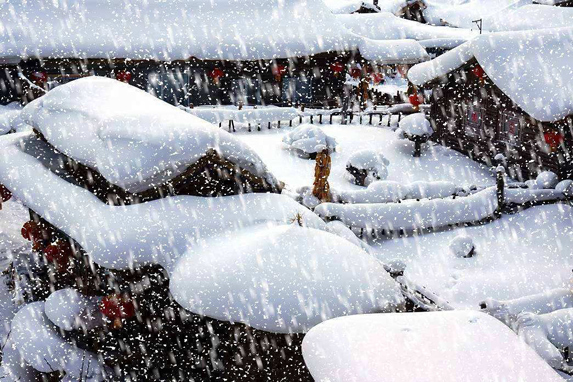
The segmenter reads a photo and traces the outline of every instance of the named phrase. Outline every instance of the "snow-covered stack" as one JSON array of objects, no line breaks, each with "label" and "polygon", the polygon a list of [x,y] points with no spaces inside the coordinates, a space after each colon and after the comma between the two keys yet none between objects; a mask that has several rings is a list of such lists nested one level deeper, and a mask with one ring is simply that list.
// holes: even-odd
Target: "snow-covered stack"
[{"label": "snow-covered stack", "polygon": [[335,139],[325,134],[322,129],[310,124],[304,124],[297,127],[293,130],[285,135],[282,140],[285,148],[292,151],[301,157],[314,159],[319,152],[326,150],[330,153],[334,152],[336,148],[336,143]]},{"label": "snow-covered stack", "polygon": [[[239,380],[247,372],[256,379],[308,378],[300,357],[301,334],[324,319],[363,312],[392,311],[404,303],[399,287],[378,262],[356,244],[333,234],[319,217],[285,195],[270,193],[245,193],[249,188],[230,189],[238,196],[202,197],[182,194],[126,206],[108,205],[94,195],[64,162],[73,159],[110,183],[136,192],[179,177],[183,183],[195,175],[187,170],[211,149],[221,158],[249,170],[250,176],[276,184],[258,157],[230,135],[136,89],[106,79],[86,79],[63,85],[25,107],[23,114],[39,133],[8,134],[0,139],[0,182],[30,209],[33,220],[25,224],[21,233],[32,242],[37,255],[30,268],[38,283],[28,299],[33,302],[20,310],[13,343],[28,363],[40,371],[59,370],[67,379],[98,378],[109,369],[90,367],[91,375],[82,374],[82,360],[98,363],[101,358],[122,380],[131,372],[144,378],[155,371],[164,379],[206,380],[214,375],[229,380]],[[108,95],[94,108],[88,101],[94,95]],[[215,176],[216,183],[196,183],[213,188],[225,179]],[[53,325],[67,332],[66,339],[73,339],[77,346],[62,337]],[[204,170],[222,162],[204,162]],[[259,348],[260,343],[271,340],[272,346]],[[44,358],[49,346],[58,349]],[[257,351],[246,355],[243,350],[255,347]],[[277,367],[258,368],[260,362]],[[292,360],[284,364],[282,356]]]},{"label": "snow-covered stack", "polygon": [[421,154],[421,145],[427,141],[433,133],[433,130],[429,122],[423,113],[418,113],[407,116],[399,122],[399,127],[407,138],[415,143],[414,157],[419,157]]},{"label": "snow-covered stack", "polygon": [[374,150],[367,149],[354,152],[347,161],[346,167],[348,179],[353,183],[362,186],[367,186],[377,180],[382,180],[386,179],[388,175],[388,171],[387,167],[390,163],[384,156],[383,154]]}]

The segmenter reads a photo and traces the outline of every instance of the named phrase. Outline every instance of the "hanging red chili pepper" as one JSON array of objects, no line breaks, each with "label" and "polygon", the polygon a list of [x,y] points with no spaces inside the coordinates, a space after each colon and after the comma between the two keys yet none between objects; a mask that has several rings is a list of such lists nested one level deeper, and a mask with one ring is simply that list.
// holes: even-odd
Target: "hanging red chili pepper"
[{"label": "hanging red chili pepper", "polygon": [[416,108],[418,108],[423,102],[423,97],[417,93],[415,93],[409,96],[409,102]]},{"label": "hanging red chili pepper", "polygon": [[336,62],[330,65],[330,69],[333,73],[338,74],[343,72],[344,70],[344,66],[343,64],[339,62]]},{"label": "hanging red chili pepper", "polygon": [[34,84],[40,85],[46,83],[48,80],[48,76],[46,72],[42,71],[36,71],[38,72],[33,72],[30,76],[31,80],[36,83]]},{"label": "hanging red chili pepper", "polygon": [[486,74],[482,67],[480,65],[476,65],[475,67],[471,69],[472,74],[478,78],[479,80],[483,82]]},{"label": "hanging red chili pepper", "polygon": [[60,242],[50,244],[44,249],[44,253],[48,261],[58,264],[58,269],[62,270],[66,268],[70,260],[73,256],[73,251],[69,243],[64,241],[58,241]]},{"label": "hanging red chili pepper", "polygon": [[209,73],[209,77],[211,77],[215,83],[219,83],[220,79],[221,78],[225,76],[225,74],[223,70],[219,68],[215,68],[210,72]]},{"label": "hanging red chili pepper", "polygon": [[555,152],[564,141],[564,136],[559,131],[555,130],[550,130],[545,132],[544,133],[544,139],[547,145],[549,146],[550,152]]},{"label": "hanging red chili pepper", "polygon": [[356,79],[360,78],[362,72],[361,69],[357,68],[353,68],[351,71],[351,76]]},{"label": "hanging red chili pepper", "polygon": [[37,222],[33,221],[27,221],[23,226],[21,230],[21,234],[25,239],[30,240],[41,239],[42,237],[42,230],[40,226]]},{"label": "hanging red chili pepper", "polygon": [[374,84],[378,84],[383,81],[384,77],[382,74],[382,73],[377,72],[372,74],[372,79],[374,83]]}]

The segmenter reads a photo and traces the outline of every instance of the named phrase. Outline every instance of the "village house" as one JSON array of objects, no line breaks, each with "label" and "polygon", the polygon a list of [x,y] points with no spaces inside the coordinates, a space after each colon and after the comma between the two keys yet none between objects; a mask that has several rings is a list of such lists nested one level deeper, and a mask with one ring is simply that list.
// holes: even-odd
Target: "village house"
[{"label": "village house", "polygon": [[[360,63],[363,68],[374,68],[387,64],[417,63],[428,59],[426,51],[415,41],[395,41],[375,40],[355,35],[339,24],[333,14],[322,4],[304,5],[288,2],[277,9],[265,9],[271,5],[253,7],[228,4],[201,4],[201,11],[188,14],[176,12],[158,1],[129,12],[160,13],[166,15],[160,19],[150,17],[147,25],[132,24],[128,18],[112,9],[101,9],[94,4],[86,4],[85,13],[86,24],[58,23],[54,20],[63,20],[75,9],[49,9],[39,14],[30,4],[20,5],[35,21],[35,34],[30,34],[20,25],[13,25],[15,38],[3,47],[0,56],[0,102],[4,104],[16,100],[26,102],[42,94],[39,87],[48,89],[81,77],[96,75],[112,77],[141,88],[172,104],[190,107],[201,105],[287,105],[334,106],[339,104],[345,75]],[[209,20],[216,20],[220,27],[208,28]],[[117,40],[114,36],[139,36],[133,39]],[[42,31],[53,36],[49,41],[41,38]],[[310,24],[304,15],[313,16]],[[61,30],[51,33],[56,24]],[[114,29],[116,33],[111,37],[109,29]]]},{"label": "village house", "polygon": [[458,47],[431,61],[414,66],[408,73],[408,78],[416,86],[431,90],[429,101],[431,105],[430,117],[435,130],[435,139],[444,144],[487,164],[495,164],[494,158],[501,153],[512,177],[523,180],[533,177],[542,170],[552,170],[562,178],[573,178],[573,98],[573,83],[571,77],[573,67],[571,46],[563,43],[573,31],[570,27],[521,32],[508,32],[482,36]]}]

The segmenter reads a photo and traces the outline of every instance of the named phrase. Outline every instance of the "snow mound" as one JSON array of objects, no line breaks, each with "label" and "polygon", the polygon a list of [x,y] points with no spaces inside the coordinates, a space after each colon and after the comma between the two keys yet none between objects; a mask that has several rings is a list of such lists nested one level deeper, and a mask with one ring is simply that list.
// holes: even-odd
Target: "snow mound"
[{"label": "snow mound", "polygon": [[557,175],[554,173],[550,171],[543,171],[536,177],[535,182],[536,187],[540,189],[554,189],[557,185],[559,183],[559,179]]},{"label": "snow mound", "polygon": [[[40,372],[48,373],[57,370],[64,371],[78,380],[82,378],[93,378],[97,380],[104,380],[103,375],[106,371],[101,368],[96,355],[80,349],[65,341],[53,327],[44,313],[44,302],[34,302],[25,306],[17,313],[12,321],[12,340],[15,346],[27,363]],[[89,369],[85,366],[89,364]]]},{"label": "snow mound", "polygon": [[399,124],[399,128],[406,133],[409,137],[422,136],[429,136],[433,134],[433,130],[430,123],[426,117],[423,113],[416,113],[407,116],[402,119]]},{"label": "snow mound", "polygon": [[475,245],[471,237],[462,235],[461,235],[454,238],[450,243],[450,250],[455,257],[462,258],[467,258],[475,256]]},{"label": "snow mound", "polygon": [[436,181],[430,182],[422,181],[418,181],[408,184],[402,184],[394,181],[383,180],[370,183],[366,189],[359,190],[337,191],[333,194],[333,198],[337,201],[344,203],[383,203],[396,202],[407,199],[430,199],[443,198],[454,195],[458,189],[452,182],[442,181]]},{"label": "snow mound", "polygon": [[573,197],[573,180],[564,180],[560,182],[555,186],[555,191],[563,193],[564,195],[569,197]]},{"label": "snow mound", "polygon": [[356,176],[350,171],[357,170],[360,172],[364,171],[366,175],[363,181],[363,184],[357,183],[361,185],[367,186],[376,180],[381,180],[386,179],[388,175],[388,171],[387,167],[390,163],[384,156],[383,154],[377,151],[369,149],[365,149],[356,152],[351,155],[347,161],[346,168],[350,175],[349,179],[356,184],[357,181]]},{"label": "snow mound", "polygon": [[5,134],[12,130],[15,130],[17,125],[16,121],[17,121],[21,111],[21,106],[17,103],[12,103],[5,106],[0,105],[0,135]]},{"label": "snow mound", "polygon": [[202,156],[210,149],[215,149],[226,159],[266,179],[272,185],[277,182],[266,170],[265,166],[255,152],[236,138],[206,122],[164,102],[137,88],[115,80],[103,77],[87,77],[60,86],[23,108],[22,115],[26,122],[42,133],[47,140],[60,151],[81,163],[98,171],[110,182],[132,192],[139,192],[164,182],[178,175]]},{"label": "snow mound", "polygon": [[[338,318],[324,322],[309,331],[304,339],[302,347],[305,362],[315,380],[335,382],[363,381],[378,382],[416,382],[420,381],[467,382],[499,381],[514,382],[562,382],[561,378],[503,323],[483,313],[467,311],[357,315]],[[406,361],[415,357],[415,365]]]},{"label": "snow mound", "polygon": [[310,124],[304,124],[297,127],[283,137],[282,141],[286,148],[294,151],[303,157],[308,157],[314,154],[316,154],[326,149],[331,153],[335,151],[336,147],[336,141],[331,137],[325,134],[322,129]]},{"label": "snow mound", "polygon": [[68,331],[80,329],[89,330],[102,325],[103,321],[98,305],[100,298],[96,297],[88,297],[71,288],[54,291],[45,301],[45,313],[49,320],[61,329]]},{"label": "snow mound", "polygon": [[253,327],[273,332],[304,332],[321,322],[330,318],[350,314],[385,311],[391,311],[403,303],[403,298],[398,286],[390,277],[380,263],[358,247],[343,239],[329,233],[309,228],[292,225],[275,227],[255,226],[232,237],[207,243],[188,252],[174,267],[171,279],[171,290],[176,300],[185,308],[193,312],[224,320],[244,322]]}]

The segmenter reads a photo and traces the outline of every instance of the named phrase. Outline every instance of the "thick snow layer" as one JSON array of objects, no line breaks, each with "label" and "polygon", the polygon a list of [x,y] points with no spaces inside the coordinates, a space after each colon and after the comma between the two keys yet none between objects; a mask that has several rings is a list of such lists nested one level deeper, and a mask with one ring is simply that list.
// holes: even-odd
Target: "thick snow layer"
[{"label": "thick snow layer", "polygon": [[319,381],[340,382],[366,381],[375,382],[416,382],[420,381],[467,382],[499,381],[512,382],[562,382],[561,378],[521,340],[510,329],[494,318],[482,313],[465,311],[383,314],[360,315],[339,318],[327,321],[310,330],[303,342],[303,354],[306,364],[315,380]]},{"label": "thick snow layer", "polygon": [[451,38],[468,40],[478,34],[467,29],[463,29],[446,27],[429,25],[401,18],[387,12],[380,13],[341,15],[336,16],[336,19],[350,30],[358,35],[377,40],[390,40],[409,39],[421,41],[442,38]]},{"label": "thick snow layer", "polygon": [[39,8],[35,2],[5,3],[0,4],[0,14],[7,15],[0,31],[0,57],[15,58],[32,56],[49,57],[112,58],[175,60],[182,60],[194,57],[201,59],[249,60],[297,57],[327,52],[361,49],[364,39],[344,28],[322,1],[292,0],[223,0],[215,2],[208,0],[156,0],[110,5],[107,0],[92,0],[61,5],[49,1]]},{"label": "thick snow layer", "polygon": [[[423,152],[421,158],[413,158],[412,154],[414,143],[408,140],[399,140],[394,132],[389,129],[366,125],[335,125],[323,124],[319,127],[329,136],[337,140],[337,151],[332,154],[332,166],[329,182],[332,189],[341,192],[348,190],[359,190],[364,188],[348,182],[346,164],[352,154],[363,149],[368,149],[382,152],[391,164],[388,168],[388,180],[396,181],[401,184],[422,181],[430,182],[439,181],[454,181],[457,186],[484,185],[493,184],[494,180],[486,167],[453,150],[436,145],[431,146]],[[291,130],[288,126],[280,129],[267,130],[255,133],[239,132],[234,135],[246,143],[259,154],[272,173],[292,190],[307,186],[311,186],[314,178],[315,163],[294,156],[283,148],[282,138]],[[393,116],[392,121],[396,124],[398,116]],[[387,116],[384,116],[383,124],[387,123]],[[334,122],[340,121],[335,117]]]},{"label": "thick snow layer", "polygon": [[[385,180],[388,176],[388,171],[387,167],[391,164],[380,151],[367,149],[363,149],[352,154],[349,158],[346,164],[346,168],[352,167],[359,170],[367,170],[367,176],[363,184],[366,186],[377,180]],[[349,179],[353,182],[355,181],[354,177],[349,173]]]},{"label": "thick snow layer", "polygon": [[11,130],[15,129],[15,122],[20,114],[21,110],[21,106],[17,103],[13,103],[5,106],[0,105],[0,135],[8,133]]},{"label": "thick snow layer", "polygon": [[399,64],[412,64],[421,62],[431,59],[425,49],[417,42],[412,39],[378,40],[367,38],[361,38],[357,45],[362,56],[369,61],[375,62],[380,65],[384,64],[388,65]]},{"label": "thick snow layer", "polygon": [[399,124],[399,128],[407,134],[412,137],[419,136],[429,136],[433,134],[433,130],[430,123],[426,117],[423,113],[416,113],[407,116],[402,119]]},{"label": "thick snow layer", "polygon": [[282,140],[286,148],[295,152],[303,157],[307,157],[311,154],[314,154],[322,151],[326,149],[331,153],[335,151],[336,147],[336,141],[331,137],[325,134],[322,129],[314,125],[308,124],[304,124],[297,127],[285,135]]},{"label": "thick snow layer", "polygon": [[342,203],[383,203],[396,202],[407,199],[428,199],[443,198],[454,195],[458,188],[451,182],[441,181],[429,182],[419,181],[408,184],[401,184],[396,181],[373,181],[366,189],[335,192],[333,198]]},{"label": "thick snow layer", "polygon": [[276,182],[257,155],[245,145],[231,135],[202,120],[172,106],[135,87],[105,77],[90,77],[80,79],[58,87],[26,106],[22,112],[25,120],[44,135],[48,141],[60,151],[81,163],[97,170],[110,182],[132,192],[142,191],[154,184],[160,184],[182,172],[210,149],[216,149],[223,157],[255,174],[265,177],[272,185]]},{"label": "thick snow layer", "polygon": [[343,239],[325,232],[295,224],[288,226],[254,226],[234,236],[208,242],[191,250],[174,266],[170,283],[170,288],[176,300],[186,309],[222,320],[244,322],[256,328],[274,332],[304,332],[322,321],[342,315],[392,310],[403,302],[399,287],[386,272],[380,263],[358,247]]},{"label": "thick snow layer", "polygon": [[[513,215],[505,215],[494,222],[479,226],[456,229],[403,238],[399,240],[385,240],[372,245],[377,257],[383,262],[395,259],[402,259],[407,265],[404,276],[415,283],[422,286],[446,300],[456,308],[479,308],[479,303],[488,298],[499,300],[510,300],[559,288],[569,287],[573,262],[571,251],[573,247],[573,208],[563,204],[550,205],[533,207]],[[449,247],[450,240],[461,234],[469,236],[474,240],[478,256],[470,259],[457,259],[452,256]]]},{"label": "thick snow layer", "polygon": [[80,349],[65,341],[54,328],[44,313],[44,302],[36,302],[23,306],[15,316],[12,322],[12,331],[11,336],[13,343],[27,363],[39,371],[47,373],[57,370],[64,371],[75,378],[98,378],[102,380],[104,371],[100,366],[96,355]]},{"label": "thick snow layer", "polygon": [[111,268],[126,268],[135,263],[158,263],[167,266],[191,245],[204,239],[220,233],[239,229],[243,226],[270,221],[286,223],[299,212],[308,226],[324,229],[324,223],[315,215],[285,195],[269,194],[250,194],[218,198],[208,198],[188,196],[179,196],[123,207],[106,205],[85,189],[71,184],[57,176],[33,156],[22,151],[21,140],[24,147],[43,144],[27,133],[6,135],[0,139],[0,181],[28,206],[80,243],[97,264]]},{"label": "thick snow layer", "polygon": [[561,353],[561,349],[573,347],[573,308],[553,311],[555,312],[539,315],[532,313],[523,313],[518,316],[518,333],[551,367],[562,369],[566,362]]},{"label": "thick snow layer", "polygon": [[243,123],[256,125],[259,124],[266,127],[267,123],[276,123],[279,121],[289,121],[295,119],[298,115],[297,110],[291,107],[284,108],[280,107],[269,107],[249,108],[245,107],[242,111],[235,108],[223,107],[207,107],[187,108],[183,107],[182,109],[189,113],[212,123],[220,123],[228,121],[233,121],[239,123]]},{"label": "thick snow layer", "polygon": [[408,73],[408,77],[415,85],[422,85],[447,73],[458,68],[475,57],[490,79],[524,111],[539,121],[553,122],[561,119],[573,113],[573,100],[570,96],[573,92],[573,60],[570,59],[573,54],[573,27],[515,32],[506,32],[482,35],[431,61],[414,66]]},{"label": "thick snow layer", "polygon": [[67,331],[80,329],[89,330],[103,324],[103,319],[99,310],[98,305],[100,298],[96,297],[88,297],[71,288],[54,291],[45,301],[45,314],[51,322],[62,329]]},{"label": "thick snow layer", "polygon": [[460,258],[465,258],[472,257],[475,249],[475,245],[471,237],[462,235],[461,235],[454,238],[450,243],[449,247],[451,252],[455,257]]},{"label": "thick snow layer", "polygon": [[407,201],[400,203],[370,204],[346,204],[324,203],[315,208],[315,213],[323,218],[338,219],[350,227],[380,230],[415,230],[421,228],[438,228],[453,224],[475,222],[492,216],[497,206],[495,188],[489,188],[472,195],[455,199],[441,199],[414,201]]}]

